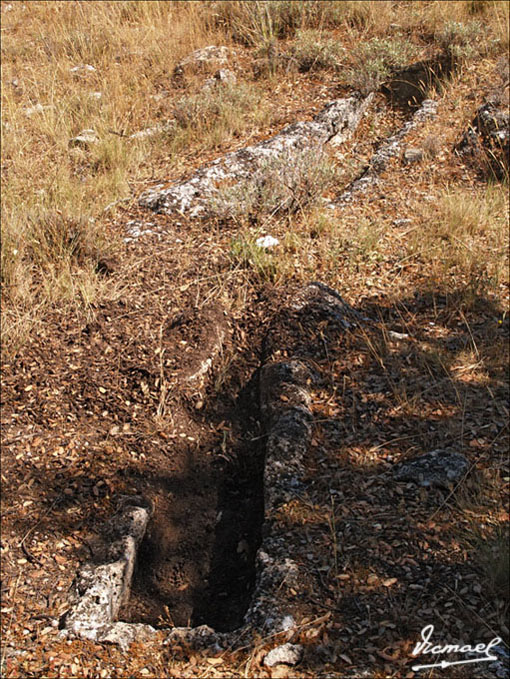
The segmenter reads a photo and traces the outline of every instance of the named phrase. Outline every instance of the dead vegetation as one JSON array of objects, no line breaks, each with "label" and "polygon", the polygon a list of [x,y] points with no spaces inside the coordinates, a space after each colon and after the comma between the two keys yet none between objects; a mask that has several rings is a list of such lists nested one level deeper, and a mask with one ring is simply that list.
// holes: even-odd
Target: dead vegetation
[{"label": "dead vegetation", "polygon": [[[3,397],[2,672],[4,677],[227,676],[345,676],[368,667],[373,676],[412,677],[410,652],[422,626],[433,619],[444,640],[478,643],[500,635],[508,644],[508,460],[508,176],[497,181],[453,151],[479,107],[507,78],[501,65],[508,52],[508,5],[502,2],[272,2],[2,2],[2,333]],[[261,658],[277,641],[261,637],[257,645],[212,656],[187,649],[133,646],[129,656],[89,642],[61,640],[52,624],[68,607],[67,592],[79,562],[88,559],[101,526],[121,493],[146,492],[152,482],[161,495],[176,492],[183,514],[197,484],[190,461],[212,456],[200,469],[222,476],[251,439],[261,437],[249,404],[239,396],[259,365],[266,326],[288,295],[312,279],[333,286],[368,322],[327,343],[322,326],[316,334],[318,380],[312,405],[315,422],[306,493],[281,511],[281,525],[302,526],[304,563],[314,588],[296,597],[297,627],[289,639],[306,647],[302,666],[289,670],[263,667]],[[224,214],[220,193],[216,218],[200,224],[148,213],[137,206],[137,197],[149,186],[187,176],[201,164],[277,133],[284,125],[310,118],[335,97],[383,88],[400,69],[444,55],[455,60],[455,69],[441,82],[431,78],[426,95],[439,101],[438,116],[412,132],[404,144],[424,151],[423,161],[407,166],[401,156],[393,158],[372,192],[339,209],[327,206],[365,168],[378,144],[400,128],[408,113],[380,93],[355,136],[333,152],[295,166],[269,166],[238,192],[238,209]],[[388,481],[387,472],[395,462],[445,445],[469,457],[470,471],[454,490],[433,492]],[[183,390],[179,376],[203,341],[204,318],[212,307],[222,308],[233,335],[222,346],[218,363],[204,388]],[[237,54],[229,63],[237,81],[203,91],[205,72],[174,78],[175,68],[193,49],[225,44]],[[125,242],[127,221],[156,224],[158,233]],[[69,140],[85,129],[96,130],[98,143],[70,149]],[[279,239],[279,246],[262,250],[255,241],[266,234]],[[160,125],[158,133],[133,140],[128,135]],[[174,477],[164,480],[160,468],[175,459]],[[229,206],[236,196],[223,187]]]}]

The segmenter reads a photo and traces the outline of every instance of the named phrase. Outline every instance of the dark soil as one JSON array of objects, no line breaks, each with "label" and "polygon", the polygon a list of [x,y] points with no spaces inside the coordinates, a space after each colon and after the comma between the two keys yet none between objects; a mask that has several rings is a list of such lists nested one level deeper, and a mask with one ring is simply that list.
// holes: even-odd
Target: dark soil
[{"label": "dark soil", "polygon": [[228,631],[239,627],[248,606],[255,579],[254,560],[259,545],[263,513],[262,485],[263,451],[259,434],[256,385],[253,379],[243,390],[220,437],[205,434],[206,442],[195,453],[191,448],[178,457],[159,456],[154,462],[154,477],[146,491],[155,503],[156,510],[140,549],[130,600],[119,619],[131,622],[143,622],[158,626],[191,626],[207,624],[219,631]]}]

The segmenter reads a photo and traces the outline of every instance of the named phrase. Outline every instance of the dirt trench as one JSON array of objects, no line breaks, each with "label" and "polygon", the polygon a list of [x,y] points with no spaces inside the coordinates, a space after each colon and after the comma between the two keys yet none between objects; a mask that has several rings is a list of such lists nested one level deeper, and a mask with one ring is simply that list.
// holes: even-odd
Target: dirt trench
[{"label": "dirt trench", "polygon": [[[190,627],[206,624],[219,632],[228,632],[241,626],[250,601],[255,582],[255,558],[260,542],[264,514],[263,497],[264,439],[260,433],[257,373],[256,369],[223,414],[223,420],[217,428],[205,417],[193,417],[192,438],[202,441],[196,449],[193,442],[180,450],[178,468],[168,456],[159,455],[152,462],[154,473],[151,479],[146,479],[146,495],[154,502],[156,510],[140,547],[129,601],[118,618],[126,622],[151,624],[155,628]],[[214,397],[220,403],[230,399],[220,393]],[[226,384],[225,393],[231,388]]]}]

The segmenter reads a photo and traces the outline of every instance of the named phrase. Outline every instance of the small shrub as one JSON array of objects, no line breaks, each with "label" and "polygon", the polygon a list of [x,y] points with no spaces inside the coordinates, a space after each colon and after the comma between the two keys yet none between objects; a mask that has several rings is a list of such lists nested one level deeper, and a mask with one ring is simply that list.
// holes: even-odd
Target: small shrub
[{"label": "small shrub", "polygon": [[423,151],[428,159],[432,159],[436,158],[439,153],[441,149],[441,144],[437,137],[433,135],[428,135],[424,140],[422,144]]},{"label": "small shrub", "polygon": [[279,39],[293,37],[299,29],[338,25],[343,20],[345,15],[343,3],[293,0],[270,0],[262,1],[244,0],[236,1],[229,0],[215,3],[214,10],[213,23],[227,31],[234,41],[249,47],[258,47],[267,45]]},{"label": "small shrub", "polygon": [[394,71],[402,68],[417,58],[420,50],[416,45],[397,38],[375,38],[365,43],[362,43],[355,47],[352,53],[353,64],[347,71],[347,83],[364,94],[377,90],[380,86],[390,75]]},{"label": "small shrub", "polygon": [[316,69],[340,69],[341,61],[345,51],[339,44],[337,40],[331,39],[325,40],[322,36],[321,32],[317,30],[304,30],[297,33],[296,40],[292,47],[291,53],[296,62],[300,71],[304,72]]},{"label": "small shrub", "polygon": [[248,122],[246,114],[247,111],[257,111],[257,115],[264,112],[256,92],[253,88],[242,83],[236,84],[226,84],[220,88],[214,88],[191,95],[182,97],[175,102],[173,113],[176,121],[181,129],[191,131],[195,134],[199,131],[211,131],[215,128],[222,128],[231,133],[236,133],[242,131]]},{"label": "small shrub", "polygon": [[448,21],[444,25],[436,34],[435,38],[441,48],[448,52],[455,58],[459,60],[465,60],[481,54],[489,54],[495,45],[495,41],[488,39],[487,31],[487,27],[478,20],[473,20],[465,23],[456,21]]},{"label": "small shrub", "polygon": [[261,280],[267,280],[274,281],[278,271],[276,262],[272,254],[265,249],[258,246],[253,239],[242,236],[232,239],[230,251],[230,259],[233,266],[240,266],[244,268],[252,269]]},{"label": "small shrub", "polygon": [[230,218],[244,215],[256,221],[259,216],[271,214],[293,213],[317,204],[326,190],[333,185],[336,174],[335,167],[325,153],[312,148],[298,151],[286,150],[277,157],[267,160],[246,181],[242,181],[233,186],[220,188],[217,194],[211,200],[212,211],[221,218]]}]

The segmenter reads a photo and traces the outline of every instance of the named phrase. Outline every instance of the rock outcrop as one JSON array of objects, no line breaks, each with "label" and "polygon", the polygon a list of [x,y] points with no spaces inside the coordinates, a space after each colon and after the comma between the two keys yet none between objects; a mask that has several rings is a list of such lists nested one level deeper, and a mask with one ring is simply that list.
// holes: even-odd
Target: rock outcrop
[{"label": "rock outcrop", "polygon": [[331,103],[309,122],[298,122],[285,128],[277,135],[258,144],[244,148],[226,155],[201,168],[190,178],[167,186],[160,184],[142,194],[139,200],[140,205],[160,213],[186,215],[192,218],[211,216],[212,204],[219,187],[223,184],[234,186],[246,181],[267,161],[285,155],[291,163],[293,155],[307,148],[316,148],[318,152],[324,144],[337,145],[342,143],[353,134],[372,99],[371,95],[366,98],[353,97],[337,100]]},{"label": "rock outcrop", "polygon": [[502,91],[494,95],[478,109],[468,128],[455,148],[456,152],[476,165],[484,175],[489,172],[494,174],[499,180],[508,177],[510,165],[510,132],[509,93],[508,84]]},{"label": "rock outcrop", "polygon": [[206,73],[216,69],[225,65],[236,56],[236,51],[226,46],[217,46],[211,45],[194,51],[183,59],[174,69],[173,74],[173,80],[175,85],[184,84],[187,76],[199,73]]},{"label": "rock outcrop", "polygon": [[412,118],[405,123],[400,130],[386,140],[372,157],[366,170],[344,190],[337,200],[338,203],[345,203],[350,202],[357,193],[365,191],[378,182],[378,177],[386,168],[391,159],[400,153],[402,142],[407,135],[415,128],[436,115],[437,109],[437,103],[432,100],[424,100],[418,110],[413,114]]},{"label": "rock outcrop", "polygon": [[460,480],[467,471],[468,467],[468,461],[463,455],[452,452],[440,450],[435,450],[411,460],[402,463],[396,466],[394,470],[394,478],[399,481],[411,481],[423,487],[439,487],[448,488],[453,484]]}]

